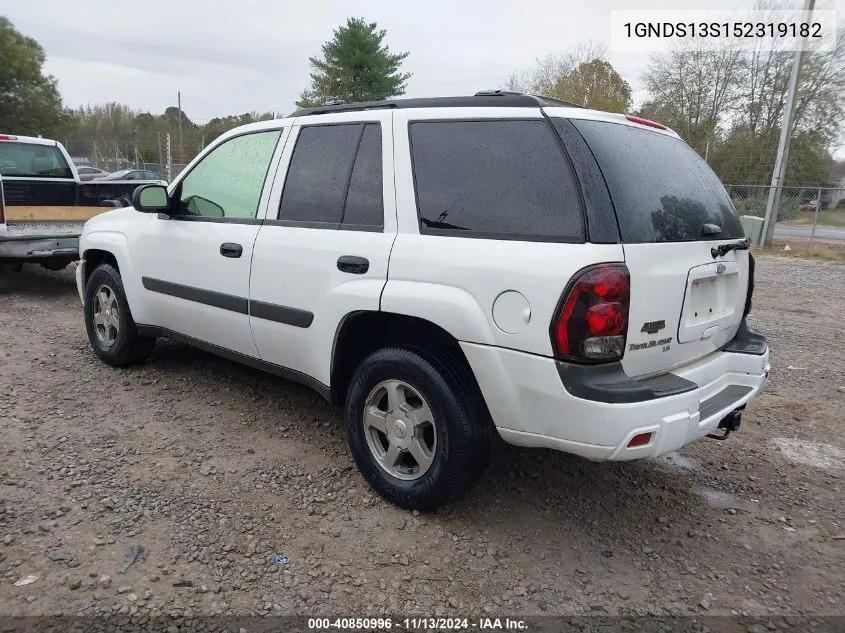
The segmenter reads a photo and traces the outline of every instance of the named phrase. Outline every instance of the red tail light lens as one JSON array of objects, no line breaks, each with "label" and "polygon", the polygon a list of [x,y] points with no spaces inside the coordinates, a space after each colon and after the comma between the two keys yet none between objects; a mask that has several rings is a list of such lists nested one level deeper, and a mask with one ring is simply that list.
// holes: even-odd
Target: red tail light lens
[{"label": "red tail light lens", "polygon": [[2,179],[0,179],[0,224],[4,223],[5,221],[4,213],[5,209],[5,205],[3,188]]},{"label": "red tail light lens", "polygon": [[617,360],[623,356],[627,331],[630,290],[630,277],[625,264],[600,264],[583,269],[578,273],[568,288],[551,328],[552,341],[558,356],[576,362],[597,362]]},{"label": "red tail light lens", "polygon": [[587,330],[591,335],[600,336],[609,336],[621,334],[625,326],[625,314],[622,304],[615,302],[613,303],[601,303],[593,306],[588,309],[586,314]]}]

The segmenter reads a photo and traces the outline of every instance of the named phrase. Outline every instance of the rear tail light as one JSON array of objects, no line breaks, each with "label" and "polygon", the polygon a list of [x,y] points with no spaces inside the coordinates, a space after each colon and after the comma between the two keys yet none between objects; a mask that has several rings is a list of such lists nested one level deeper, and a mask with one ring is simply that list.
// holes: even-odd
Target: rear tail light
[{"label": "rear tail light", "polygon": [[552,343],[558,357],[575,362],[590,363],[620,360],[624,353],[628,322],[628,314],[630,299],[630,276],[625,264],[599,264],[580,270],[565,291],[551,328]]},{"label": "rear tail light", "polygon": [[3,189],[2,178],[0,178],[0,224],[4,224],[5,220],[4,214],[5,208],[4,194]]},{"label": "rear tail light", "polygon": [[626,115],[625,117],[627,120],[637,124],[664,130],[668,128],[660,123],[643,118],[631,115]]},{"label": "rear tail light", "polygon": [[13,141],[17,140],[17,137],[12,135],[0,134],[0,140]]}]

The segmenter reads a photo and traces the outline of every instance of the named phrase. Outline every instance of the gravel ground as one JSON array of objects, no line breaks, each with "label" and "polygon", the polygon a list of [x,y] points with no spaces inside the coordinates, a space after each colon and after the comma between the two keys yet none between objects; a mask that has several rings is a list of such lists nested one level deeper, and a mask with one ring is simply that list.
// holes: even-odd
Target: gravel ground
[{"label": "gravel ground", "polygon": [[[773,370],[768,390],[746,411],[741,431],[725,442],[703,440],[663,459],[598,465],[551,451],[499,448],[481,483],[466,501],[433,514],[399,511],[370,492],[347,452],[341,414],[304,388],[169,341],[160,341],[147,365],[121,370],[106,367],[89,351],[70,269],[53,274],[38,268],[0,274],[0,614],[240,615],[273,614],[554,614],[845,615],[845,507],[842,484],[845,470],[845,363],[842,307],[845,303],[845,265],[761,256],[752,321],[770,337]],[[28,575],[36,581],[16,587]]]}]

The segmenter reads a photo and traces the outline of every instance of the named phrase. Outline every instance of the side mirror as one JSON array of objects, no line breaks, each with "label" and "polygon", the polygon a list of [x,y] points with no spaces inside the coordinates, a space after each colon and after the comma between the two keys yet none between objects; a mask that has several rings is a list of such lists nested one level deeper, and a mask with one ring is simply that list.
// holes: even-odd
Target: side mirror
[{"label": "side mirror", "polygon": [[133,192],[131,200],[133,208],[141,212],[159,212],[166,211],[169,206],[166,188],[160,185],[152,184],[145,184],[137,187]]}]

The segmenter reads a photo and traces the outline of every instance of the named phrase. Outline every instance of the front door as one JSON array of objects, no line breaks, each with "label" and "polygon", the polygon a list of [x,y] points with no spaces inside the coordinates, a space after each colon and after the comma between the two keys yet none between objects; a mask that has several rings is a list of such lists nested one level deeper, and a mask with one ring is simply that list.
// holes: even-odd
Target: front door
[{"label": "front door", "polygon": [[171,191],[171,215],[154,216],[135,247],[140,264],[145,304],[149,307],[148,315],[155,325],[185,336],[252,357],[259,356],[249,328],[248,301],[250,270],[253,247],[266,203],[265,185],[282,132],[277,129],[242,134],[224,141],[207,153]]}]

